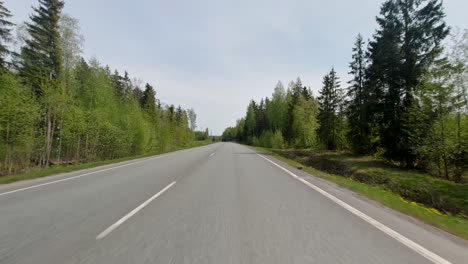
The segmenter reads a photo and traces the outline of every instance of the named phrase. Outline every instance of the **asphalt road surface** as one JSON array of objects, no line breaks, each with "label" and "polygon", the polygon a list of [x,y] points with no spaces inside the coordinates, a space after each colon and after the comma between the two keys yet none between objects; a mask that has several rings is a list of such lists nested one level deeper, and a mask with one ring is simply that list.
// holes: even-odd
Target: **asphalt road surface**
[{"label": "asphalt road surface", "polygon": [[266,155],[259,155],[249,148],[231,143],[219,143],[212,145],[35,180],[0,186],[0,263],[62,264],[71,263],[198,263],[202,264],[217,263],[415,263],[468,263],[468,247],[466,242],[400,214],[289,166]]}]

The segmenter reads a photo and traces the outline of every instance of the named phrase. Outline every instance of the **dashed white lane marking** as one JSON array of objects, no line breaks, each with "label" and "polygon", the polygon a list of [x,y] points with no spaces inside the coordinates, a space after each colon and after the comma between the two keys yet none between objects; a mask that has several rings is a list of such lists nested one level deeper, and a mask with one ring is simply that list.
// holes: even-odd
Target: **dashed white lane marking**
[{"label": "dashed white lane marking", "polygon": [[438,255],[432,252],[420,245],[397,232],[374,219],[355,208],[334,196],[313,184],[301,178],[292,172],[278,164],[263,156],[257,153],[257,155],[284,171],[291,176],[296,179],[300,181],[321,194],[355,215],[396,240],[419,254],[432,262],[436,264],[451,264],[451,263]]},{"label": "dashed white lane marking", "polygon": [[117,228],[130,218],[141,210],[167,190],[177,183],[174,181],[163,189],[147,200],[119,220],[115,223],[110,226],[102,232],[96,237],[96,240],[100,240],[104,238],[114,230]]},{"label": "dashed white lane marking", "polygon": [[208,156],[211,157],[212,157],[216,154],[214,153],[212,153]]}]

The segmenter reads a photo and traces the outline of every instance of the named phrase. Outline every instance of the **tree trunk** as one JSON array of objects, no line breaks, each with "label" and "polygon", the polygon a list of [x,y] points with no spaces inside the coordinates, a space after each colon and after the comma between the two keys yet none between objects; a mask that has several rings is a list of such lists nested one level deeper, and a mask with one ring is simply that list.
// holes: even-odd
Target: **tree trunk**
[{"label": "tree trunk", "polygon": [[53,129],[55,124],[53,116],[51,112],[51,111],[50,107],[47,111],[47,122],[46,141],[46,145],[45,156],[44,167],[49,167],[52,148],[54,129]]},{"label": "tree trunk", "polygon": [[79,135],[77,142],[77,147],[75,155],[75,159],[79,161],[80,159],[80,148],[81,138]]},{"label": "tree trunk", "polygon": [[455,166],[454,181],[458,183],[459,182],[461,182],[461,178],[463,173],[463,157],[461,141],[461,113],[462,112],[458,111],[457,116],[457,153],[455,156]]},{"label": "tree trunk", "polygon": [[447,157],[446,152],[447,151],[445,141],[445,131],[444,133],[445,127],[443,117],[442,117],[440,125],[441,125],[441,134],[442,152],[442,158],[444,166],[444,175],[447,180],[449,180],[448,165]]},{"label": "tree trunk", "polygon": [[58,162],[60,165],[61,160],[62,144],[62,138],[63,122],[63,111],[62,109],[61,116],[60,125],[59,140],[58,157]]},{"label": "tree trunk", "polygon": [[88,159],[89,155],[88,148],[88,139],[89,137],[87,132],[85,142],[85,149],[84,151],[85,155],[85,159]]},{"label": "tree trunk", "polygon": [[[47,140],[47,128],[45,131],[41,131],[42,134],[42,132],[45,134],[41,135],[44,137],[44,144],[43,148],[41,152],[40,163],[39,161],[40,166],[45,167],[46,165],[46,157],[48,141]],[[46,114],[45,117],[45,122],[47,125],[48,121],[48,114]]]},{"label": "tree trunk", "polygon": [[5,139],[6,146],[6,150],[4,163],[4,167],[9,175],[11,172],[11,164],[10,166],[11,160],[11,150],[9,142],[10,132],[10,118],[8,118],[8,122],[6,132],[6,141]]}]

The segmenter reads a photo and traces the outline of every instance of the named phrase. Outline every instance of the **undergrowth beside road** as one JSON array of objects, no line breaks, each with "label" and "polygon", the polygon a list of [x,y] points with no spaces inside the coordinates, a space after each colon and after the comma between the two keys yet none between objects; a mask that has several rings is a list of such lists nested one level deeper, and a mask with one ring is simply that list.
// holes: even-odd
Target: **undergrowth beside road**
[{"label": "undergrowth beside road", "polygon": [[285,150],[274,150],[262,148],[257,149],[269,154],[295,167],[301,167],[304,171],[337,184],[383,204],[391,208],[411,216],[463,238],[468,239],[468,184],[457,184],[428,176],[419,172],[399,169],[371,157],[357,157],[342,153],[336,153],[326,152],[320,153],[309,151]]},{"label": "undergrowth beside road", "polygon": [[64,173],[87,169],[110,164],[141,158],[162,154],[180,150],[198,147],[207,145],[212,143],[209,140],[207,141],[196,141],[191,145],[185,148],[179,148],[164,152],[151,153],[140,155],[115,159],[90,162],[71,165],[54,165],[44,169],[38,167],[31,169],[31,171],[25,173],[13,175],[3,176],[0,177],[0,184],[6,184],[15,182],[19,181],[32,179],[45,177],[61,173]]}]

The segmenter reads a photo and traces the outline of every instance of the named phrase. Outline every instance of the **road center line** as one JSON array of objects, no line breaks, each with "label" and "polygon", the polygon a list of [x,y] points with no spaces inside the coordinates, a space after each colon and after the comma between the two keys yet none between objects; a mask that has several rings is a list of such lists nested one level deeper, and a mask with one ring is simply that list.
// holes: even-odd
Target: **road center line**
[{"label": "road center line", "polygon": [[110,226],[102,232],[96,237],[96,240],[100,240],[104,238],[114,230],[117,228],[130,218],[141,210],[167,190],[175,184],[177,183],[174,181],[163,189],[147,200],[119,220],[115,223]]},{"label": "road center line", "polygon": [[300,181],[329,199],[373,226],[388,235],[406,246],[419,254],[432,262],[436,264],[452,264],[448,261],[420,245],[397,232],[374,219],[355,208],[336,197],[313,184],[301,178],[292,172],[278,164],[260,154],[256,153],[259,156],[282,170],[294,178]]},{"label": "road center line", "polygon": [[79,178],[102,172],[124,167],[140,163],[147,161],[158,159],[163,157],[167,155],[162,155],[164,156],[159,156],[142,160],[129,163],[126,164],[113,167],[95,171],[66,178],[49,182],[44,183],[28,187],[18,189],[1,193],[0,192],[0,196],[1,196],[18,192],[36,188],[61,182]]},{"label": "road center line", "polygon": [[209,157],[213,157],[215,154],[216,153],[211,153]]}]

